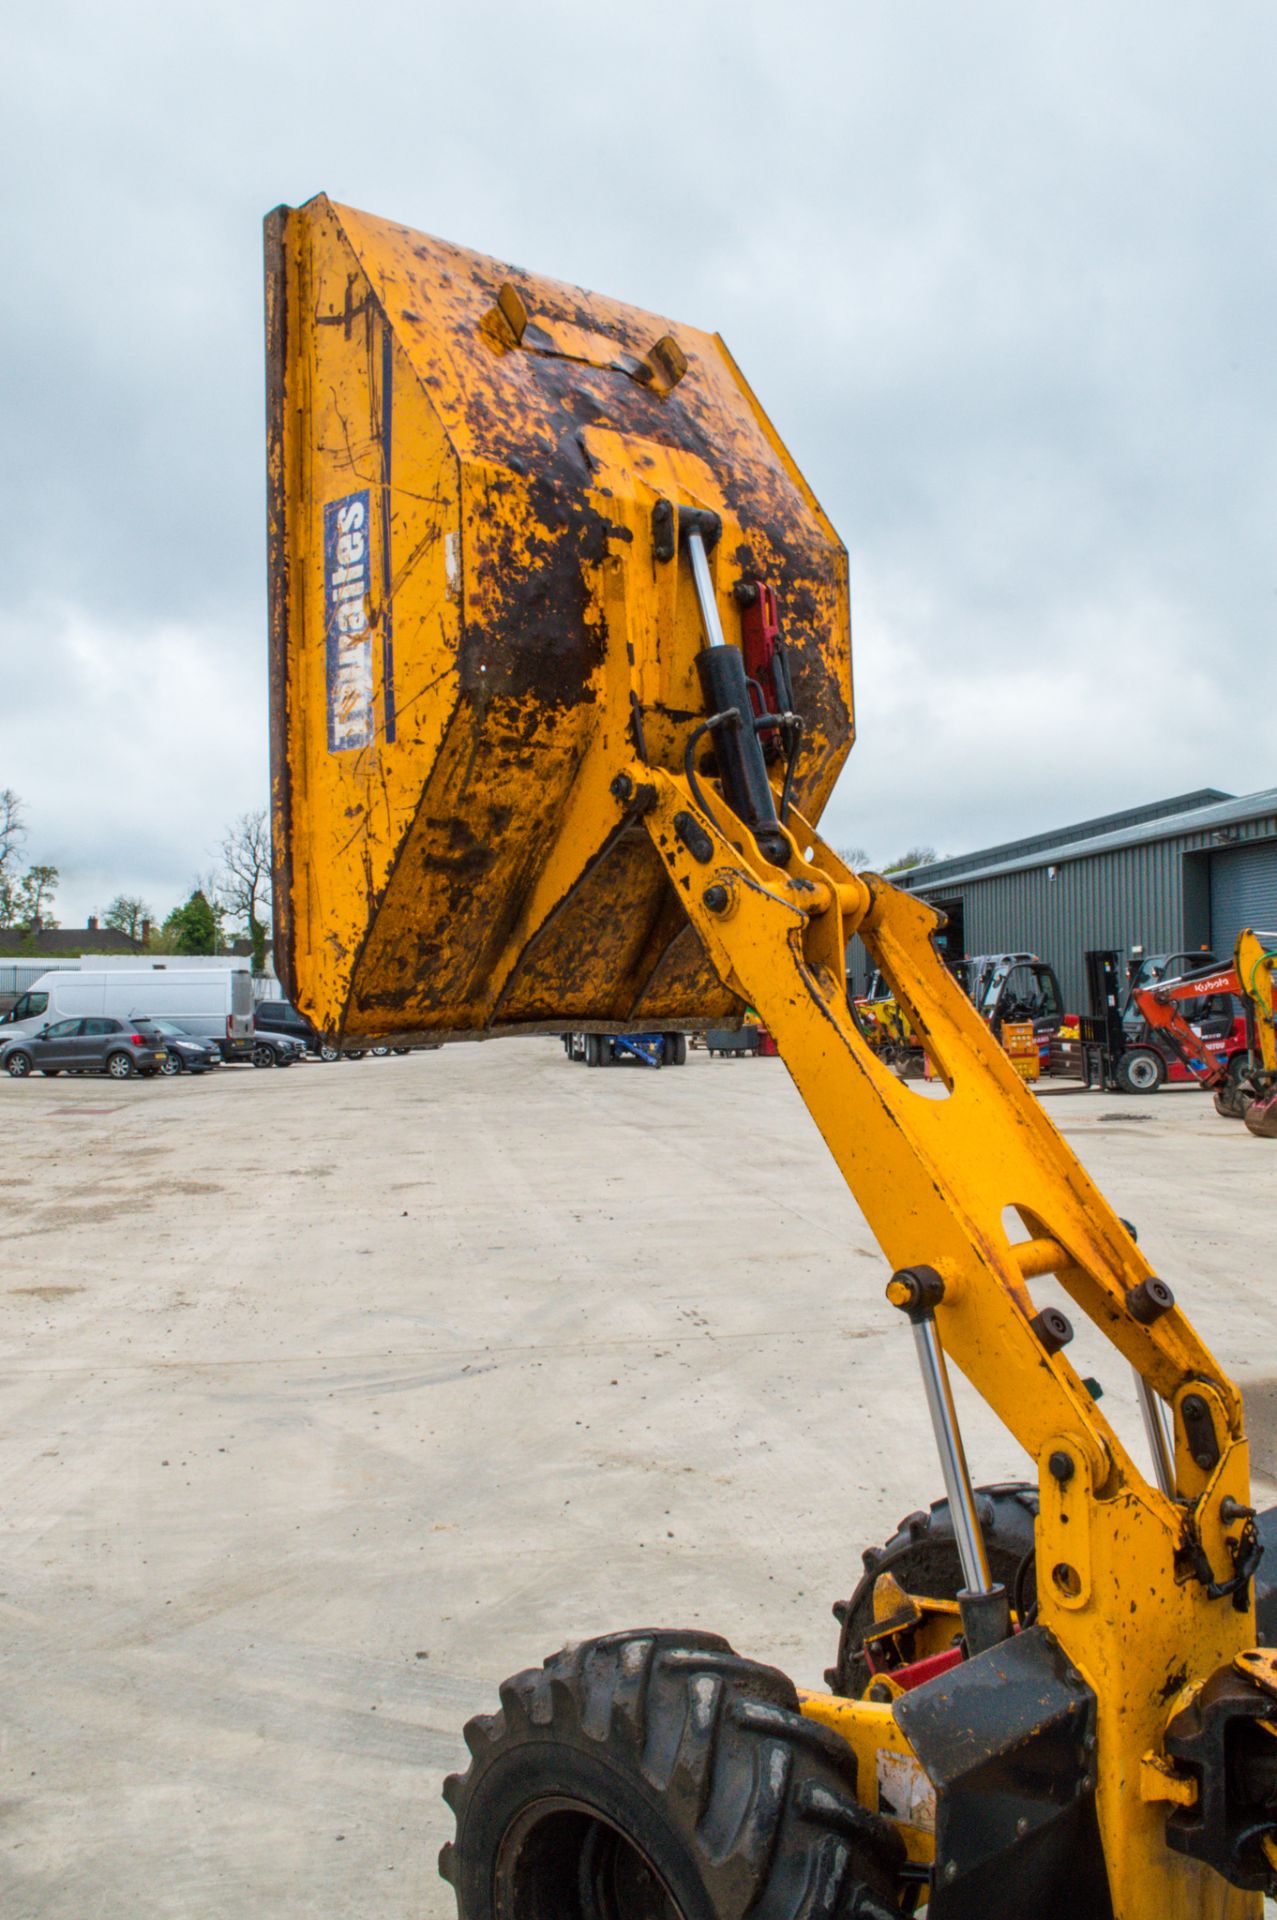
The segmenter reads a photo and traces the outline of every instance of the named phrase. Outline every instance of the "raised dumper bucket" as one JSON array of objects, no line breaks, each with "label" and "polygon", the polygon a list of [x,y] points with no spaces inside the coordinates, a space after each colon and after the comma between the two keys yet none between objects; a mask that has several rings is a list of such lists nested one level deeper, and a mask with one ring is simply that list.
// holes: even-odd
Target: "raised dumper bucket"
[{"label": "raised dumper bucket", "polygon": [[334,204],[323,196],[266,220],[272,730],[276,962],[288,992],[319,1029],[348,1039],[457,1037],[602,1026],[632,1030],[736,1022],[740,1006],[716,978],[641,824],[641,777],[620,824],[613,784],[624,769],[678,769],[706,709],[695,663],[706,642],[687,566],[670,554],[669,525],[683,507],[720,516],[709,564],[725,637],[738,642],[752,582],[773,587],[803,730],[792,795],[809,820],[819,815],[853,740],[846,554],[719,338]]}]

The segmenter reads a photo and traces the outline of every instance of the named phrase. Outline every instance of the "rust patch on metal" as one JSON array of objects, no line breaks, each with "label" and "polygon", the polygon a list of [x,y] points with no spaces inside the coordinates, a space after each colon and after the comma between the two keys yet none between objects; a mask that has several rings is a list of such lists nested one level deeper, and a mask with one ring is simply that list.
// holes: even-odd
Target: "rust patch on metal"
[{"label": "rust patch on metal", "polygon": [[[519,1030],[557,1018],[725,1019],[734,1012],[643,833],[618,834],[607,783],[633,756],[674,770],[699,713],[693,660],[701,643],[687,584],[654,561],[650,530],[653,501],[669,496],[720,512],[728,535],[716,564],[725,605],[741,572],[776,586],[805,735],[793,792],[804,815],[818,814],[852,739],[844,550],[716,337],[320,200],[267,221],[268,431],[272,716],[278,965],[295,1000],[323,1030],[343,1034]],[[370,711],[378,718],[366,745],[334,752],[325,731],[324,510],[369,492]]]}]

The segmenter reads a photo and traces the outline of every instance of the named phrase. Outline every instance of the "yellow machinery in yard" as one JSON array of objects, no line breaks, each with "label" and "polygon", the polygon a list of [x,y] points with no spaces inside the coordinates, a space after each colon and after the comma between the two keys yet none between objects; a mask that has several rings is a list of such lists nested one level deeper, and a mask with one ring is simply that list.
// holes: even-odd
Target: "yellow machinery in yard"
[{"label": "yellow machinery in yard", "polygon": [[[847,1608],[832,1693],[807,1692],[705,1631],[638,1629],[579,1644],[504,1683],[498,1710],[466,1728],[471,1764],[446,1787],[457,1829],[441,1860],[463,1920],[880,1920],[925,1906],[934,1920],[1253,1920],[1277,1880],[1277,1664],[1255,1612],[1262,1525],[1252,1508],[1242,1399],[938,958],[926,905],[842,864],[814,828],[853,737],[844,549],[719,339],[319,199],[267,220],[268,414],[277,964],[291,996],[320,1030],[354,1041],[724,1025],[757,1008],[892,1268],[886,1296],[912,1331],[947,1495],[877,1554]],[[843,956],[858,933],[940,1075],[930,1094],[903,1083],[873,1053],[846,1003]],[[1093,1321],[1133,1371],[1149,1459],[1133,1458],[1068,1358],[1072,1325],[1046,1288]],[[1030,1456],[1026,1487],[972,1489],[946,1364],[958,1366]]]}]

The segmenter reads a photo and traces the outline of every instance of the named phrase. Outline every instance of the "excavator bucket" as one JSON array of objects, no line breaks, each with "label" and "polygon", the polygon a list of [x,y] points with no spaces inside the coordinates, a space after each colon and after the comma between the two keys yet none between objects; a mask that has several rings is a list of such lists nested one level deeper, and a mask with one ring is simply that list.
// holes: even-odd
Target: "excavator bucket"
[{"label": "excavator bucket", "polygon": [[[320,1030],[346,1038],[440,1038],[581,1028],[641,1029],[727,1023],[741,1008],[716,976],[642,824],[644,766],[682,771],[706,707],[695,664],[706,642],[696,599],[670,533],[682,509],[702,514],[716,601],[728,640],[756,639],[774,607],[804,732],[792,775],[792,798],[808,820],[819,816],[853,740],[845,551],[720,339],[319,198],[266,220],[271,665],[276,962],[289,993]],[[632,800],[618,822],[616,780]],[[713,776],[707,742],[696,765]]]}]

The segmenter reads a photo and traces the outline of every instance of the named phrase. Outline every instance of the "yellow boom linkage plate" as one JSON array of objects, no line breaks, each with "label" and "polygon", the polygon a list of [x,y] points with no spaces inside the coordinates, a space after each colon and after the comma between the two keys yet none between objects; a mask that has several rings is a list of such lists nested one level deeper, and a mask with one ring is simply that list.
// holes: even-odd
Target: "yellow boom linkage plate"
[{"label": "yellow boom linkage plate", "polygon": [[687,738],[705,711],[694,662],[704,643],[694,604],[653,556],[652,514],[659,501],[717,511],[724,528],[710,559],[725,630],[740,635],[735,583],[756,578],[776,586],[805,734],[793,797],[807,819],[818,818],[854,737],[845,551],[719,338],[337,205],[322,196],[266,221],[276,957],[286,988],[319,1029],[342,1037],[443,1037],[595,1026],[649,1028],[735,1019],[740,1003],[718,979],[639,818],[619,812],[607,785],[627,762],[681,772]]}]

